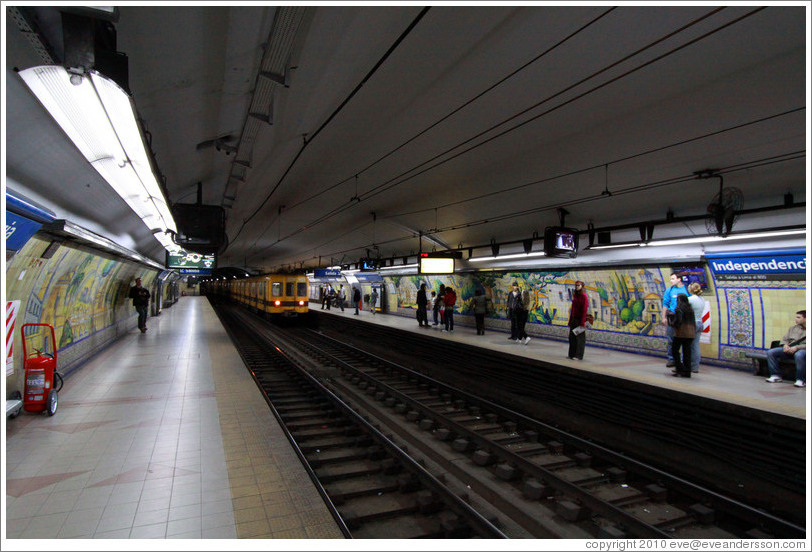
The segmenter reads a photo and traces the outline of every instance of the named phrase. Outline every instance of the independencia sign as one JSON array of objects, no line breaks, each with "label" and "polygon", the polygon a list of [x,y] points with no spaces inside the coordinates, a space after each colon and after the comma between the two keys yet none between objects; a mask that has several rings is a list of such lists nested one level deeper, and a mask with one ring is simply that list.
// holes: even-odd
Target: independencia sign
[{"label": "independencia sign", "polygon": [[802,250],[757,252],[736,254],[712,254],[706,256],[710,268],[716,280],[723,281],[744,281],[805,280],[806,270],[806,252]]}]

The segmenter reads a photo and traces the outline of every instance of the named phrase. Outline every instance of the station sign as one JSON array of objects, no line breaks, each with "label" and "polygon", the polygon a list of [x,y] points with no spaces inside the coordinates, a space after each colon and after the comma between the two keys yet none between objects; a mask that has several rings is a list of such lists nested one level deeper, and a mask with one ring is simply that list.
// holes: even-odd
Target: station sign
[{"label": "station sign", "polygon": [[719,281],[767,281],[806,280],[806,251],[802,249],[795,250],[757,251],[756,252],[707,254],[706,259],[715,279]]}]

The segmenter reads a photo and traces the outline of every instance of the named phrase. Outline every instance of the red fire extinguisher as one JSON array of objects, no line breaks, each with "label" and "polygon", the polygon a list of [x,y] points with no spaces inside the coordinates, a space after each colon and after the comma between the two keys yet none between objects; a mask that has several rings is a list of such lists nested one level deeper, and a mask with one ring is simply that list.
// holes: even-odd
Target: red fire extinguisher
[{"label": "red fire extinguisher", "polygon": [[[23,402],[23,408],[29,412],[39,412],[46,411],[50,417],[55,414],[58,406],[58,391],[62,388],[63,381],[56,369],[57,357],[54,328],[49,324],[41,324],[29,323],[23,325],[21,329],[23,345],[23,356],[25,383]],[[52,352],[43,351],[48,344],[47,333],[43,339],[42,349],[34,348],[29,356],[25,331],[27,327],[44,326],[50,330],[50,347]]]}]

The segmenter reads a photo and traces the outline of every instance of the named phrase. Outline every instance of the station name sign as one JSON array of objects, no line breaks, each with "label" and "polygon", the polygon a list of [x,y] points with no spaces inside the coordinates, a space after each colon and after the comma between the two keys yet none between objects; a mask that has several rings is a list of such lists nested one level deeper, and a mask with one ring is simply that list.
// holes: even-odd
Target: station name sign
[{"label": "station name sign", "polygon": [[804,280],[806,275],[806,252],[802,250],[796,251],[772,252],[745,254],[716,254],[707,256],[709,266],[716,280],[725,281],[747,281]]}]

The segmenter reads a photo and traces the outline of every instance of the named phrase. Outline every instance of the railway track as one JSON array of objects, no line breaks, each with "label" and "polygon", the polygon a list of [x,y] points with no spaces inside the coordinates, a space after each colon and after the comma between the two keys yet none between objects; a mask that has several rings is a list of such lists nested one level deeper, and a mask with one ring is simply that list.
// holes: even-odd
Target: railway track
[{"label": "railway track", "polygon": [[[415,494],[402,514],[415,515],[423,522],[434,517],[432,511],[440,507],[436,487],[414,489],[418,476],[401,474],[403,460],[384,456],[384,452],[406,449],[419,460],[416,465],[431,463],[442,478],[434,477],[432,484],[451,479],[468,482],[449,486],[451,495],[459,498],[460,488],[471,490],[463,504],[479,503],[509,536],[545,538],[757,538],[762,537],[801,538],[805,529],[771,515],[476,396],[448,384],[390,362],[315,332],[298,330],[275,338],[278,348],[302,351],[310,358],[310,379],[324,381],[329,393],[342,396],[343,410],[356,411],[402,443],[398,448],[389,437],[385,445],[348,423],[335,406],[312,406],[306,403],[315,393],[283,382],[250,365],[258,361],[244,354],[258,382],[290,433],[339,515],[354,537],[390,535],[400,522],[394,513],[406,494]],[[458,511],[442,516],[441,529],[424,527],[412,520],[406,524],[423,535],[475,534]],[[358,499],[377,493],[388,498],[388,525],[370,526],[374,509]],[[370,488],[365,485],[374,475],[383,477]]]},{"label": "railway track", "polygon": [[356,413],[345,403],[299,365],[298,361],[268,339],[268,330],[256,331],[257,319],[247,320],[246,313],[232,308],[217,308],[218,312],[247,366],[342,531],[349,538],[456,538],[505,538],[504,534],[424,468]]}]

